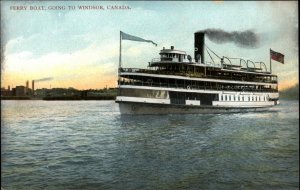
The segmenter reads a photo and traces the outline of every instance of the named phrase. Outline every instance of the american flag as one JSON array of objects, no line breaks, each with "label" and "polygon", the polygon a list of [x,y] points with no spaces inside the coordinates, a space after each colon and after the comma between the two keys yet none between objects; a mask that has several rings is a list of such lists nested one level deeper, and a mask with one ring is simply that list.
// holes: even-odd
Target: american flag
[{"label": "american flag", "polygon": [[270,49],[270,55],[271,59],[272,59],[281,63],[284,64],[284,55],[278,52],[276,52]]}]

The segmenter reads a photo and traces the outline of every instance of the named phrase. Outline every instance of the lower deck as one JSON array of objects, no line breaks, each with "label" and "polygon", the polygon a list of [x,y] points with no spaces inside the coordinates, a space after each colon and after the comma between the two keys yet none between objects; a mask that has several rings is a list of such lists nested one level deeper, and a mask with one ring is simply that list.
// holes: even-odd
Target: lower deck
[{"label": "lower deck", "polygon": [[119,88],[119,93],[115,101],[124,107],[128,107],[129,104],[132,105],[147,107],[153,109],[153,106],[158,105],[161,110],[161,106],[162,106],[171,113],[178,109],[184,107],[183,111],[184,109],[193,110],[193,112],[199,112],[196,109],[204,110],[217,108],[223,111],[227,109],[252,109],[270,107],[275,105],[279,103],[278,99],[280,94],[274,93],[263,92],[259,93],[243,92],[229,92],[219,91],[197,90],[192,90],[168,89],[161,88],[147,87],[134,87],[124,86]]},{"label": "lower deck", "polygon": [[119,103],[119,107],[121,114],[152,114],[150,115],[157,114],[216,114],[233,113],[237,113],[264,111],[269,111],[271,107],[272,106],[256,107],[226,107],[204,106],[195,106],[181,105],[161,104],[151,103],[153,104],[138,102],[140,103],[134,102],[122,102],[116,101]]}]

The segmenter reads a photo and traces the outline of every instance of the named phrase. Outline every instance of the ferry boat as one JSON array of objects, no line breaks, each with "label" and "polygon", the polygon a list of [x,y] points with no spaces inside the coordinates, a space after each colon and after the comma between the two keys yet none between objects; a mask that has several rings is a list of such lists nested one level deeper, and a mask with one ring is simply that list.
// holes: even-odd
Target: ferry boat
[{"label": "ferry boat", "polygon": [[[262,62],[255,62],[238,58],[220,57],[211,50],[205,44],[205,33],[197,31],[194,35],[194,46],[195,50],[193,58],[184,51],[176,50],[173,45],[170,49],[164,48],[159,52],[160,58],[154,59],[148,64],[147,69],[135,68],[119,68],[118,81],[118,93],[115,101],[119,104],[121,114],[150,114],[213,113],[259,111],[268,109],[272,106],[279,104],[278,81],[277,76],[268,71],[266,65]],[[218,57],[218,61],[205,62],[205,48],[210,57],[214,54]],[[234,64],[233,58],[239,64]]]}]

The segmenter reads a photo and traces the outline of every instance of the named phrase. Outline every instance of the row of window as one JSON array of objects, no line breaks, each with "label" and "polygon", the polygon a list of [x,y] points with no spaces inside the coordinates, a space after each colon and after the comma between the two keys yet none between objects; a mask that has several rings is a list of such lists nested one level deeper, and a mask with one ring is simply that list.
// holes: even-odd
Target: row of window
[{"label": "row of window", "polygon": [[242,95],[234,96],[236,95],[222,94],[224,95],[220,95],[220,101],[267,101],[267,98],[264,96],[254,96]]},{"label": "row of window", "polygon": [[277,91],[277,85],[269,85],[247,84],[240,84],[219,82],[203,81],[193,81],[189,80],[177,79],[167,78],[169,79],[161,78],[149,77],[135,76],[131,76],[129,77],[134,77],[131,79],[123,77],[119,80],[119,84],[122,85],[132,85],[145,86],[166,87],[178,88],[195,89],[205,89],[220,90],[249,91],[255,91],[259,92],[268,91]]},{"label": "row of window", "polygon": [[182,56],[183,56],[184,60],[185,59],[185,55],[174,54],[170,53],[171,54],[161,54],[161,58],[178,58]]},{"label": "row of window", "polygon": [[179,99],[183,101],[186,100],[201,100],[201,102],[223,101],[249,101],[253,102],[264,101],[268,101],[268,97],[261,95],[243,95],[223,94],[218,96],[218,94],[204,94],[200,93],[182,92],[177,92],[161,90],[157,90],[135,89],[131,89],[121,88],[118,95],[122,96],[135,97],[151,98],[160,99]]}]

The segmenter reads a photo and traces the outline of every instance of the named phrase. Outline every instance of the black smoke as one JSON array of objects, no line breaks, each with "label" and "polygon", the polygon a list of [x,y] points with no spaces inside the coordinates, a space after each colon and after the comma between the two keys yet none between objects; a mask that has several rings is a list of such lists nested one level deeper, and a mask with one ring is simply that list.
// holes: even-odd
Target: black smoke
[{"label": "black smoke", "polygon": [[260,39],[258,34],[251,30],[241,31],[233,31],[231,32],[225,31],[221,29],[206,29],[198,32],[204,32],[208,38],[209,39],[214,42],[217,43],[221,44],[224,43],[232,42],[239,47],[246,48],[258,48],[260,45]]},{"label": "black smoke", "polygon": [[47,78],[36,79],[33,81],[37,82],[50,81],[54,79],[51,77],[45,77]]}]

